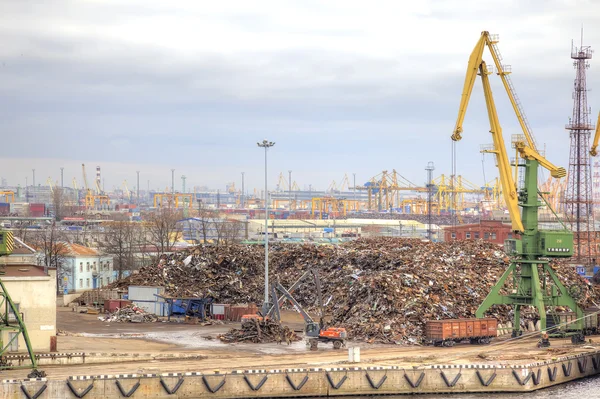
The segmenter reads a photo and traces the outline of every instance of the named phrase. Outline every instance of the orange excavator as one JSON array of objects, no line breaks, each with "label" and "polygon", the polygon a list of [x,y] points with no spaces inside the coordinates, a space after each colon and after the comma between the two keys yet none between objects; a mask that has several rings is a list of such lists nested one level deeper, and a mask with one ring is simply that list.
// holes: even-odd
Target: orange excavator
[{"label": "orange excavator", "polygon": [[[270,318],[277,321],[281,321],[281,307],[287,299],[303,317],[305,324],[304,331],[308,341],[311,350],[317,350],[319,342],[328,343],[333,343],[333,349],[339,349],[343,347],[347,338],[346,329],[337,327],[326,327],[324,320],[324,310],[322,298],[320,278],[317,270],[311,269],[304,274],[289,290],[284,287],[278,282],[271,286],[271,293],[274,304],[265,317]],[[293,296],[290,292],[298,287],[302,280],[312,274],[315,282],[318,305],[320,314],[318,323],[308,314]],[[243,315],[242,322],[254,319],[263,320],[262,315]]]}]

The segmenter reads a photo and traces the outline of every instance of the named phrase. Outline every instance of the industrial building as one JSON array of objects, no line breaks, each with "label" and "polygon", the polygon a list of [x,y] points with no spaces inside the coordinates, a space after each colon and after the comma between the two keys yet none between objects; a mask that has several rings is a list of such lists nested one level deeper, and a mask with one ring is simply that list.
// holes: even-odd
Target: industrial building
[{"label": "industrial building", "polygon": [[445,241],[458,240],[476,240],[480,239],[502,245],[506,239],[513,238],[510,224],[506,224],[501,221],[493,220],[483,220],[476,224],[469,224],[446,227],[444,230],[444,237]]},{"label": "industrial building", "polygon": [[[27,328],[31,343],[34,351],[51,351],[51,342],[56,335],[56,269],[44,269],[44,267],[28,264],[6,264],[3,269],[5,273],[1,278],[13,301],[17,307]],[[21,334],[18,339],[10,347],[10,352],[26,351],[26,344]],[[16,332],[3,331],[2,342],[8,342]],[[11,312],[8,319],[16,317]]]}]

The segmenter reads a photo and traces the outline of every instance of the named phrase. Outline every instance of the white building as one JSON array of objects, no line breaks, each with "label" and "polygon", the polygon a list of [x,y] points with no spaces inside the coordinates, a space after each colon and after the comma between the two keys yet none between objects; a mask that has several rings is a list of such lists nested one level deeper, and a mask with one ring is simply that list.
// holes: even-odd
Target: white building
[{"label": "white building", "polygon": [[63,290],[66,289],[69,293],[85,291],[106,286],[113,281],[113,256],[103,254],[95,249],[80,245],[69,243],[65,243],[65,248],[63,268]]}]

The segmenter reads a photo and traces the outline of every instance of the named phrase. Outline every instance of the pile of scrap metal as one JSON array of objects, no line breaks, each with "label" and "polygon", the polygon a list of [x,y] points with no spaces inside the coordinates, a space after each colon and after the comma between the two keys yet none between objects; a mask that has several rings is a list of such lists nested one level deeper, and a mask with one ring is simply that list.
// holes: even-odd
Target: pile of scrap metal
[{"label": "pile of scrap metal", "polygon": [[107,315],[98,317],[101,320],[107,322],[124,322],[143,323],[154,322],[158,321],[158,317],[154,314],[148,313],[145,310],[134,305],[129,305],[118,309],[114,312]]},{"label": "pile of scrap metal", "polygon": [[219,336],[220,341],[228,343],[246,342],[257,343],[270,343],[274,342],[292,344],[290,343],[301,339],[296,333],[287,326],[283,326],[278,322],[272,319],[263,319],[253,318],[253,319],[243,322],[240,329],[231,329],[226,333]]},{"label": "pile of scrap metal", "polygon": [[[270,246],[270,281],[279,280],[283,286],[289,287],[310,268],[317,268],[321,277],[325,312],[333,325],[346,328],[351,338],[371,342],[394,343],[421,343],[425,337],[425,324],[427,320],[474,317],[477,308],[509,264],[509,258],[499,246],[482,240],[453,241],[437,243],[412,239],[382,237],[369,239],[360,239],[335,246],[297,246],[279,244]],[[146,267],[116,283],[113,287],[125,287],[129,285],[164,285],[167,295],[182,297],[211,297],[218,303],[262,303],[264,286],[264,247],[248,245],[234,245],[225,247],[202,246],[165,256],[157,264]],[[584,309],[600,301],[600,291],[576,273],[573,267],[558,261],[552,264],[562,283],[576,293],[579,305]],[[292,294],[309,311],[314,311],[317,300],[315,290],[308,286],[300,286]],[[507,307],[497,305],[488,315],[504,323],[510,320],[511,316]],[[534,312],[528,313],[524,309],[522,322],[523,326],[536,317]]]}]

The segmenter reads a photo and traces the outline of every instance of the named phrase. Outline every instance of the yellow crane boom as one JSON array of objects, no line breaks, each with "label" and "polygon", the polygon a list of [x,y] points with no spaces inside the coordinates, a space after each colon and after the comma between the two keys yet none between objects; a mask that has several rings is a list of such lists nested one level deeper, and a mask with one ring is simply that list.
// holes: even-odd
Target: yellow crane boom
[{"label": "yellow crane boom", "polygon": [[[524,228],[518,201],[517,188],[511,172],[511,166],[504,141],[488,76],[492,72],[488,71],[486,64],[482,59],[483,48],[489,41],[489,34],[483,33],[470,57],[461,99],[457,120],[452,137],[455,142],[461,140],[462,126],[477,74],[481,77],[493,142],[493,148],[485,151],[496,155],[503,195],[511,218],[512,230],[516,232],[523,232]],[[520,140],[515,143],[516,148],[522,158],[538,161],[540,165],[549,170],[553,177],[564,177],[566,173],[565,169],[554,165],[543,157],[529,144],[534,142],[528,140],[528,144]],[[515,112],[519,112],[515,106]]]},{"label": "yellow crane boom", "polygon": [[460,140],[462,131],[462,126],[476,77],[482,62],[483,52],[486,46],[488,47],[495,65],[497,72],[501,79],[510,101],[526,139],[528,146],[537,152],[535,141],[530,127],[509,75],[511,73],[510,67],[502,64],[502,57],[497,46],[498,40],[498,35],[492,35],[488,32],[484,31],[471,54],[469,60],[467,74],[465,81],[456,124],[452,138],[456,141]]},{"label": "yellow crane boom", "polygon": [[597,156],[597,147],[599,143],[600,135],[600,111],[598,115],[598,120],[597,120],[595,133],[593,143],[590,151],[590,155],[593,156]]}]

